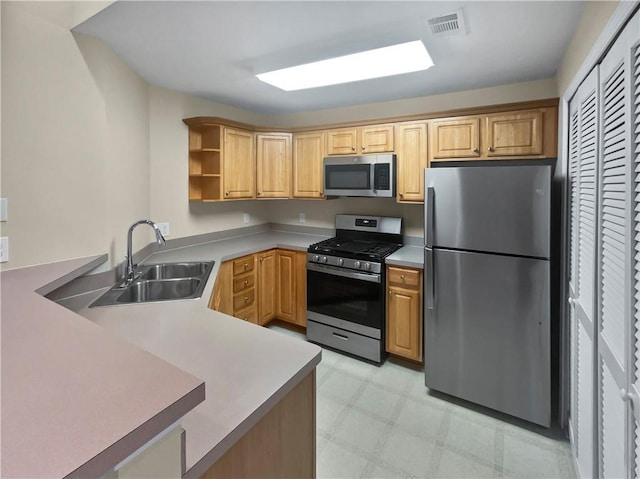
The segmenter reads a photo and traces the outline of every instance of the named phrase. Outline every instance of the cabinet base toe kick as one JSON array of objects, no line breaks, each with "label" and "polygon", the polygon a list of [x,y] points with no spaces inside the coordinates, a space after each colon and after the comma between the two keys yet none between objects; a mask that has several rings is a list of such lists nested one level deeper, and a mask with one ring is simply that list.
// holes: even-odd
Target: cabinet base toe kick
[{"label": "cabinet base toe kick", "polygon": [[307,339],[312,342],[345,352],[380,364],[384,358],[383,353],[383,345],[381,339],[376,339],[343,329],[319,323],[312,320],[308,319],[307,324]]}]

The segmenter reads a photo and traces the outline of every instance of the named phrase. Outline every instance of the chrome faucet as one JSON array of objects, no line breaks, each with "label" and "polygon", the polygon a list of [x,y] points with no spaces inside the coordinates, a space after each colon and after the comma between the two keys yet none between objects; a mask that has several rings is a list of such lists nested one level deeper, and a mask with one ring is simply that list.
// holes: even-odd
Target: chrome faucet
[{"label": "chrome faucet", "polygon": [[124,284],[125,286],[132,282],[134,278],[134,269],[132,249],[132,234],[135,227],[142,224],[146,224],[150,226],[154,229],[156,238],[158,245],[164,245],[166,241],[157,224],[148,219],[136,221],[129,229],[127,239],[127,257],[126,255],[127,263]]}]

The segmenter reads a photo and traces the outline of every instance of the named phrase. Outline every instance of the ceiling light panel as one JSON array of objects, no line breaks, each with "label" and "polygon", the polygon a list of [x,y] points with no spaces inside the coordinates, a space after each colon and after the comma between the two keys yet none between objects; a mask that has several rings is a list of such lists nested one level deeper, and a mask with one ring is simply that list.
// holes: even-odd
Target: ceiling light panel
[{"label": "ceiling light panel", "polygon": [[320,61],[274,71],[256,75],[258,79],[286,91],[299,90],[389,76],[425,70],[431,67],[433,63],[422,41],[418,40]]}]

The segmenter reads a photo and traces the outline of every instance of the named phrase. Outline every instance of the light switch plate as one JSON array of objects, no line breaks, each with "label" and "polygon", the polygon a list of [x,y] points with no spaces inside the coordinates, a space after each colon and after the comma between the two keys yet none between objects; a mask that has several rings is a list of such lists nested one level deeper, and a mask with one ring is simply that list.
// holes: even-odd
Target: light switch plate
[{"label": "light switch plate", "polygon": [[164,237],[165,235],[165,237],[170,235],[170,224],[167,222],[163,222],[165,223],[157,223],[157,225],[161,232]]},{"label": "light switch plate", "polygon": [[8,199],[6,198],[0,198],[0,221],[7,221],[8,219]]},{"label": "light switch plate", "polygon": [[300,223],[304,223],[306,222],[306,218],[305,213],[299,213],[299,221]]},{"label": "light switch plate", "polygon": [[247,213],[243,213],[243,223],[249,223],[250,221],[250,215]]},{"label": "light switch plate", "polygon": [[0,262],[8,262],[9,260],[9,238],[7,237],[0,237]]}]

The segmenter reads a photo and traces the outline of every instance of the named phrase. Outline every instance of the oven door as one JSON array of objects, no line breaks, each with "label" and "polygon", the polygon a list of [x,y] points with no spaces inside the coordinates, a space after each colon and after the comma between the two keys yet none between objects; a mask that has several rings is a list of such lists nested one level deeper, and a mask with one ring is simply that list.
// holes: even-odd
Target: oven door
[{"label": "oven door", "polygon": [[308,318],[314,321],[359,333],[377,339],[381,339],[384,320],[384,286],[381,274],[367,273],[325,265],[321,265],[314,263],[307,263],[307,304]]}]

